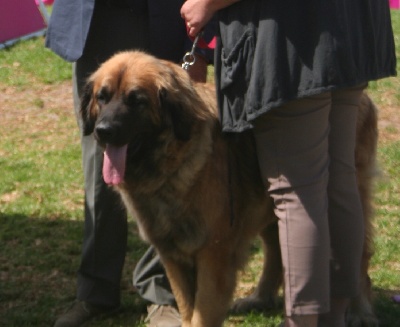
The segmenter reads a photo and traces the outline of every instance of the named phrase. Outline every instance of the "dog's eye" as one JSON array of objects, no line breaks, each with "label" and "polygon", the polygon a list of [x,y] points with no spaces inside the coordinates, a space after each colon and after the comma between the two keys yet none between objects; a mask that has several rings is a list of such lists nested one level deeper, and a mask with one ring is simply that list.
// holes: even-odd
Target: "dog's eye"
[{"label": "dog's eye", "polygon": [[96,99],[98,103],[103,104],[108,102],[110,98],[110,94],[105,89],[101,89],[96,95]]},{"label": "dog's eye", "polygon": [[136,90],[128,93],[125,98],[124,101],[127,105],[134,106],[142,105],[147,103],[148,101],[148,99],[146,95],[142,92],[136,91]]}]

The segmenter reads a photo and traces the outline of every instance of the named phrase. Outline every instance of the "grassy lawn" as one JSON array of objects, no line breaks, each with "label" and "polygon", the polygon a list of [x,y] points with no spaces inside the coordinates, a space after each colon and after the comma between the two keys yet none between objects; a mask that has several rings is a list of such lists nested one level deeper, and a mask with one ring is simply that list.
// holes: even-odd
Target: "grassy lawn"
[{"label": "grassy lawn", "polygon": [[[79,135],[73,111],[71,84],[71,65],[66,63],[43,47],[43,38],[21,42],[8,49],[0,50],[0,169],[1,173],[0,192],[0,326],[51,326],[57,316],[65,310],[75,298],[76,282],[76,271],[79,265],[83,230],[83,179],[81,165]],[[400,79],[396,77],[370,83],[369,93],[380,108],[380,134],[378,158],[380,169],[375,191],[375,252],[370,269],[374,291],[374,306],[382,326],[392,327],[400,325],[400,304],[393,303],[391,296],[400,292]],[[137,236],[134,221],[129,219],[130,229],[128,249],[122,282],[122,309],[117,315],[110,318],[93,322],[89,326],[143,326],[142,320],[145,315],[146,303],[136,295],[131,285],[131,276],[134,265],[146,248]],[[227,318],[226,326],[265,327],[278,326],[282,319],[282,310],[278,309],[267,315],[252,315]],[[254,286],[261,268],[261,250],[255,242],[252,258],[248,268],[242,273],[236,295],[248,294]],[[400,54],[400,12],[393,10],[392,15],[396,37],[398,57]]]}]

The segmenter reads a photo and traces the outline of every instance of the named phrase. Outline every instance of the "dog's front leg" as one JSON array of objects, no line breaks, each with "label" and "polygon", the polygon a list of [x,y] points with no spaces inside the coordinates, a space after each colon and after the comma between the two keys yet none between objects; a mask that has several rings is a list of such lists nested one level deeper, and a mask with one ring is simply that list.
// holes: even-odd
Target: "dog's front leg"
[{"label": "dog's front leg", "polygon": [[175,297],[182,320],[182,327],[191,327],[191,322],[193,314],[194,303],[195,289],[195,273],[193,268],[185,264],[179,263],[174,260],[164,257],[160,255],[168,277],[173,293]]},{"label": "dog's front leg", "polygon": [[234,250],[227,244],[222,245],[214,244],[203,249],[196,255],[197,279],[197,287],[195,299],[194,309],[191,327],[218,327],[222,326],[230,305],[236,282],[237,263],[235,261]]}]

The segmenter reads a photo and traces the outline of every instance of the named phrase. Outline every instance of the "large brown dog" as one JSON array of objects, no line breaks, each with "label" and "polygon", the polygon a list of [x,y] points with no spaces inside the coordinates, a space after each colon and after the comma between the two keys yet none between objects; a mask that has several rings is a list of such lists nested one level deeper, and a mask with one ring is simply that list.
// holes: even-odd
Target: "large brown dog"
[{"label": "large brown dog", "polygon": [[[84,134],[93,133],[99,143],[105,147],[103,174],[106,182],[113,185],[120,193],[126,206],[136,218],[142,237],[155,246],[166,269],[182,318],[182,327],[220,327],[228,310],[235,286],[237,272],[246,261],[249,243],[260,233],[265,243],[267,252],[263,276],[252,300],[256,299],[266,309],[275,295],[281,282],[281,267],[275,221],[271,200],[266,197],[260,176],[251,132],[238,135],[223,135],[218,119],[214,90],[202,84],[194,84],[183,69],[176,65],[139,52],[123,52],[108,60],[89,78],[82,100],[82,113]],[[374,164],[373,160],[376,140],[375,113],[370,102],[361,111],[362,122],[359,129],[360,149],[357,155],[365,206],[369,208],[369,171]],[[363,294],[361,312],[370,300]],[[365,259],[365,278],[369,254],[369,247]],[[253,300],[246,310],[255,306]],[[363,125],[368,121],[368,128]]]}]

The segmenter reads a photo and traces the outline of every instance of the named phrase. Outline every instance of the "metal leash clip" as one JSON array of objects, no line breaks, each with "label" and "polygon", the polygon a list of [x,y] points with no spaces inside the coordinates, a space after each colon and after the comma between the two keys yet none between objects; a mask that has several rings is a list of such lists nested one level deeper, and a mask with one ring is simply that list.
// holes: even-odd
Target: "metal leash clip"
[{"label": "metal leash clip", "polygon": [[190,66],[191,66],[195,63],[196,59],[195,54],[195,50],[197,46],[199,40],[202,34],[202,32],[200,32],[195,38],[193,43],[191,51],[186,53],[183,57],[183,59],[182,68],[187,71],[189,70]]}]

